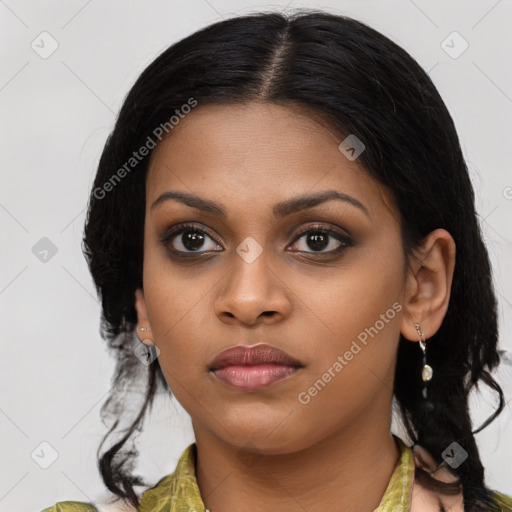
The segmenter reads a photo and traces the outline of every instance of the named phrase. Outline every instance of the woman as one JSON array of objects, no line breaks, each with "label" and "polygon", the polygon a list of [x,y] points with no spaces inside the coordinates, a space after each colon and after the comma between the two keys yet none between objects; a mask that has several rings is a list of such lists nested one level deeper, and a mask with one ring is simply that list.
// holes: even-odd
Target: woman
[{"label": "woman", "polygon": [[[409,54],[378,32],[355,20],[318,11],[302,11],[290,16],[274,12],[233,18],[205,28],[166,49],[141,75],[125,100],[115,127],[104,148],[90,200],[83,249],[102,301],[104,336],[118,356],[114,393],[103,409],[103,416],[116,419],[106,438],[118,427],[123,411],[119,393],[141,371],[147,372],[146,400],[122,438],[101,455],[98,463],[106,486],[132,510],[155,511],[308,510],[380,511],[512,511],[512,498],[487,488],[474,433],[469,415],[467,394],[481,381],[497,392],[500,404],[486,425],[504,409],[503,391],[488,372],[498,365],[496,303],[489,262],[476,218],[473,192],[453,121],[429,77]],[[174,472],[140,494],[134,486],[151,486],[133,473],[133,451],[122,448],[139,428],[158,390],[172,393],[190,415],[196,440],[183,453]],[[87,503],[61,502],[45,511],[107,510]],[[394,402],[402,420],[405,440],[390,431]]]}]

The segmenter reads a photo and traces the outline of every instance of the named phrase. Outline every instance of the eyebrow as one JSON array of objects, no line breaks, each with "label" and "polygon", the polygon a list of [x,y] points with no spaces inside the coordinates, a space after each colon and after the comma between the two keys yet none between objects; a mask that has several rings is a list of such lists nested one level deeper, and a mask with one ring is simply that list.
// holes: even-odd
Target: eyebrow
[{"label": "eyebrow", "polygon": [[[288,199],[273,206],[273,213],[275,218],[280,219],[290,214],[314,207],[325,202],[332,200],[337,200],[348,203],[360,209],[369,217],[369,213],[366,207],[359,201],[353,197],[344,193],[334,190],[328,190],[313,194],[309,194]],[[154,202],[151,207],[151,212],[158,206],[170,200],[175,200],[186,205],[210,214],[226,218],[227,216],[225,207],[221,204],[202,198],[190,193],[179,191],[168,191],[161,194]]]}]

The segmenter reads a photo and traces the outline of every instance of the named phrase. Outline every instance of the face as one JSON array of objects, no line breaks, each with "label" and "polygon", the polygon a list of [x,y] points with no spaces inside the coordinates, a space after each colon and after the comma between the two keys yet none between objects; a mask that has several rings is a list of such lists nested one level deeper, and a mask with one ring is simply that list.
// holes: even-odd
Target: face
[{"label": "face", "polygon": [[[357,160],[350,160],[337,148],[343,139],[305,114],[272,104],[250,103],[243,106],[197,106],[153,152],[147,176],[143,275],[144,293],[137,292],[138,325],[150,325],[153,342],[160,351],[159,362],[173,394],[191,416],[195,432],[204,432],[239,448],[249,442],[265,453],[289,453],[303,449],[339,432],[371,423],[371,418],[386,419],[390,406],[405,284],[404,261],[398,213],[388,192],[369,177]],[[231,387],[209,370],[217,354],[236,345],[250,346],[263,343],[281,350],[300,362],[301,368],[268,386],[250,390]],[[195,197],[195,203],[172,198],[154,203],[162,194],[172,191]],[[296,202],[297,198],[331,193],[328,200]],[[209,211],[199,208],[199,200],[208,201]]]}]

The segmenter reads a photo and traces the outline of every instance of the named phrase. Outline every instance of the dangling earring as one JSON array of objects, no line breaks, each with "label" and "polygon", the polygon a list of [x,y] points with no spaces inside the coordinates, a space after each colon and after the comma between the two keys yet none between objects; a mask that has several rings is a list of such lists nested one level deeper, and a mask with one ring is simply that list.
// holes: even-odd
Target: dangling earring
[{"label": "dangling earring", "polygon": [[424,385],[422,392],[423,397],[427,400],[427,389],[428,383],[432,378],[433,374],[433,370],[431,366],[426,363],[426,343],[423,337],[423,333],[420,324],[416,323],[415,326],[419,336],[419,342],[422,352],[423,359],[422,378]]}]

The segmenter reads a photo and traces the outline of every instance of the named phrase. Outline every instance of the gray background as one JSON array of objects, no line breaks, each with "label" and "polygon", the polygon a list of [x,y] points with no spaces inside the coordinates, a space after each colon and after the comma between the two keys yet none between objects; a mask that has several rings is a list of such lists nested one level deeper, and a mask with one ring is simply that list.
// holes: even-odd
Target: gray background
[{"label": "gray background", "polygon": [[[0,193],[1,248],[0,295],[2,322],[0,429],[1,435],[0,510],[37,511],[60,500],[99,501],[107,496],[96,467],[95,453],[105,430],[99,419],[99,409],[108,392],[114,366],[99,335],[100,309],[80,246],[87,199],[101,151],[124,97],[141,71],[169,44],[214,21],[246,12],[276,8],[317,7],[352,16],[371,25],[408,50],[429,73],[454,117],[475,188],[477,207],[492,262],[499,301],[500,347],[512,351],[512,223],[511,124],[512,102],[512,68],[510,59],[512,11],[511,1],[439,1],[402,0],[388,1],[274,2],[208,0],[166,1],[0,1],[2,63],[0,73],[1,186]],[[138,440],[142,453],[138,470],[149,482],[173,471],[180,453],[193,439],[188,416],[175,401],[161,400]],[[508,403],[504,414],[477,437],[490,486],[512,495],[509,460],[512,449],[512,365],[504,366],[498,376]],[[473,397],[472,410],[477,425],[493,408],[493,397],[485,388],[481,397]],[[470,46],[454,59],[464,43],[452,32],[457,31]],[[41,466],[52,462],[53,449],[58,458],[45,470]],[[59,47],[48,56],[52,44]]]}]

